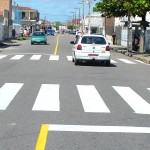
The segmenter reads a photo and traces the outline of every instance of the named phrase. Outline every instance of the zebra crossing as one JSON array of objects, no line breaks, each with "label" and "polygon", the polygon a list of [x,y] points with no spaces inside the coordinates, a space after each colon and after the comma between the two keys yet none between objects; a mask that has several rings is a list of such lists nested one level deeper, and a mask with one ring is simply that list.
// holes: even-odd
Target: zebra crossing
[{"label": "zebra crossing", "polygon": [[[102,98],[102,93],[98,92],[100,90],[93,85],[75,85],[77,98],[80,102],[81,106],[83,112],[88,113],[112,113],[110,108],[106,105],[104,96]],[[39,90],[38,89],[37,97],[34,98],[34,103],[32,107],[31,105],[31,111],[44,111],[51,112],[49,111],[57,112],[61,111],[61,100],[60,91],[65,90],[58,84],[42,84]],[[116,92],[116,96],[120,96],[119,100],[126,102],[127,106],[131,109],[133,113],[142,114],[150,114],[150,104],[137,93],[132,88],[124,86],[111,86],[112,90]],[[16,96],[24,86],[24,83],[5,83],[0,89],[0,111],[2,111],[7,110],[9,106],[10,106],[12,101],[14,102]],[[150,94],[150,88],[146,88],[145,90]]]},{"label": "zebra crossing", "polygon": [[[11,54],[7,55],[5,54],[1,54],[0,57],[0,61],[4,59],[6,59],[10,61],[15,61],[19,60],[18,61],[27,56],[28,55],[31,57],[27,59],[30,61],[37,61],[41,59],[44,55],[40,54],[15,54],[17,55],[13,54],[15,55]],[[111,59],[111,63],[113,64],[122,63],[133,65],[138,64],[146,64],[144,63],[136,60],[132,60],[132,61],[128,59],[116,58],[114,59],[116,60]],[[52,61],[57,61],[61,60],[63,56],[61,58],[59,55],[47,54],[46,56],[48,57],[47,60]],[[72,61],[72,56],[65,56],[67,61],[70,62]],[[148,65],[147,63],[146,65]]]}]

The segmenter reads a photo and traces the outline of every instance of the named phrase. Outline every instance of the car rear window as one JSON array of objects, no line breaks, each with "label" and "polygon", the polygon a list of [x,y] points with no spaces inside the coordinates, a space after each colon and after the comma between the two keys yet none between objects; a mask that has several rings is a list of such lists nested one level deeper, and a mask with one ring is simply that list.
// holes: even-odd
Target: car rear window
[{"label": "car rear window", "polygon": [[33,36],[45,36],[45,33],[43,32],[35,32],[34,31]]},{"label": "car rear window", "polygon": [[85,36],[83,37],[82,38],[81,43],[84,44],[94,44],[92,43],[97,44],[106,44],[106,40],[102,37],[90,36]]}]

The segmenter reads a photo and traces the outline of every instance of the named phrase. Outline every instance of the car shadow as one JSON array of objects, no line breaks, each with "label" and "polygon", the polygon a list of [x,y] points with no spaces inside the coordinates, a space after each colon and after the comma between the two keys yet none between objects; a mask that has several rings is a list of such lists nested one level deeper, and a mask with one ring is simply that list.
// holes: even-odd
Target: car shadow
[{"label": "car shadow", "polygon": [[20,46],[22,44],[6,44],[2,46],[0,46],[0,48],[4,49],[3,48],[13,47],[16,46]]},{"label": "car shadow", "polygon": [[98,67],[118,67],[116,65],[112,64],[112,63],[108,66],[104,63],[102,61],[101,63],[95,62],[79,62],[78,66],[87,66]]}]

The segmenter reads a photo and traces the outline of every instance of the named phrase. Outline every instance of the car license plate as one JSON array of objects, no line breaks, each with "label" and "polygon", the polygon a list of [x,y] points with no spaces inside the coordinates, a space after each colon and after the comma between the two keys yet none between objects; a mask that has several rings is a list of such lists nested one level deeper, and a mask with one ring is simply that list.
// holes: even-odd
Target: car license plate
[{"label": "car license plate", "polygon": [[98,54],[89,54],[88,56],[93,58],[97,58],[98,56]]}]

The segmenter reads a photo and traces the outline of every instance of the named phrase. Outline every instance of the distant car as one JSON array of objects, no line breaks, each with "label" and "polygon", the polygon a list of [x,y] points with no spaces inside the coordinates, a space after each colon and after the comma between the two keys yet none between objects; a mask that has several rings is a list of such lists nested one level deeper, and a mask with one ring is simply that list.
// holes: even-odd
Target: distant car
[{"label": "distant car", "polygon": [[45,33],[41,31],[35,31],[31,36],[31,45],[35,44],[36,43],[42,43],[47,44],[47,37]]},{"label": "distant car", "polygon": [[50,29],[48,29],[46,31],[48,36],[49,35],[53,35],[54,37],[54,30]]},{"label": "distant car", "polygon": [[69,43],[73,44],[72,51],[72,60],[76,66],[77,64],[78,66],[79,62],[86,61],[91,61],[96,62],[94,61],[102,62],[106,62],[104,63],[108,66],[110,65],[111,55],[109,43],[107,41],[104,36],[100,35],[97,35],[88,34],[84,35],[78,35],[76,38],[76,42],[72,41]]},{"label": "distant car", "polygon": [[72,30],[71,29],[70,34],[75,35],[76,35],[76,31]]}]

